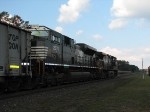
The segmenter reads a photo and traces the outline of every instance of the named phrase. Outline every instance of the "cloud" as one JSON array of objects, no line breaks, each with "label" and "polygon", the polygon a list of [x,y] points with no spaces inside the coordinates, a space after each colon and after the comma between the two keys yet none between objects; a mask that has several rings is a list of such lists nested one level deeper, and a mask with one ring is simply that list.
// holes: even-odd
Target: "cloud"
[{"label": "cloud", "polygon": [[83,30],[80,30],[76,32],[76,35],[81,35],[79,34],[83,33]]},{"label": "cloud", "polygon": [[60,14],[58,20],[58,22],[63,23],[67,23],[72,22],[72,23],[76,21],[77,21],[77,19],[81,16],[80,13],[81,11],[85,11],[89,6],[89,4],[90,0],[69,0],[66,6],[66,4],[61,5],[61,7],[59,9]]},{"label": "cloud", "polygon": [[145,48],[144,51],[150,53],[150,48]]},{"label": "cloud", "polygon": [[136,22],[135,22],[137,27],[144,28],[150,28],[150,22],[146,19],[145,18],[141,18],[141,19],[136,20]]},{"label": "cloud", "polygon": [[63,29],[62,27],[56,27],[55,30],[60,33],[62,33]]},{"label": "cloud", "polygon": [[112,20],[108,27],[108,28],[112,30],[113,29],[119,29],[123,28],[127,25],[127,21],[126,20],[122,18],[117,18],[119,19]]},{"label": "cloud", "polygon": [[98,35],[100,34],[96,34],[92,36],[95,40],[99,40],[102,39],[102,36]]},{"label": "cloud", "polygon": [[[149,26],[145,24],[150,21],[150,14],[149,12],[150,8],[150,0],[113,0],[113,5],[110,9],[111,14],[113,17],[126,19],[127,22],[127,19],[139,19],[139,23],[138,21],[137,24],[138,28],[140,26],[141,28],[141,26],[145,28],[146,27],[147,27]],[[118,24],[114,25],[116,24],[111,25],[115,28],[115,26],[116,28]],[[113,20],[109,26],[109,27],[111,30],[110,26],[114,20]],[[148,20],[149,20],[149,21],[145,21]],[[127,23],[126,24],[127,26]]]},{"label": "cloud", "polygon": [[129,63],[137,66],[140,68],[141,68],[141,61],[143,57],[144,60],[144,68],[148,68],[146,67],[150,66],[149,62],[150,58],[150,47],[141,47],[137,48],[123,49],[112,48],[108,46],[100,50],[101,51],[103,52],[111,55],[117,57],[118,60],[122,60],[129,61]]},{"label": "cloud", "polygon": [[136,21],[137,28],[138,27],[143,27],[146,20],[143,18],[138,21]]},{"label": "cloud", "polygon": [[122,17],[135,18],[149,18],[150,20],[150,12],[149,14],[150,6],[150,0],[114,0],[113,3],[113,5],[111,9],[110,9],[113,16],[120,17],[118,18]]},{"label": "cloud", "polygon": [[121,55],[121,50],[115,48],[111,48],[108,46],[106,47],[101,50],[99,51],[101,51],[108,54],[115,56],[117,56]]}]

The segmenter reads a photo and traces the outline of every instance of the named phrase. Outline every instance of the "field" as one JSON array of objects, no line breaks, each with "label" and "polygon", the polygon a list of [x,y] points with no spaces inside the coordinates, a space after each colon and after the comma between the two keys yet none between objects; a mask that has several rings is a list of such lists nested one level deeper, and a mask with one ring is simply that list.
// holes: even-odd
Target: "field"
[{"label": "field", "polygon": [[72,112],[123,112],[121,111],[130,112],[142,112],[150,111],[150,78],[146,75],[145,74],[145,79],[143,79],[142,75],[138,74],[140,75],[135,75],[122,79],[119,81],[110,86],[110,85],[106,87],[103,89],[98,89],[98,87],[93,87],[88,90],[81,91],[76,93],[76,95],[72,93],[57,99],[53,100],[49,100],[41,102],[39,102],[39,106],[44,109],[42,110],[45,111],[51,111],[49,110],[56,112],[67,112],[65,111]]},{"label": "field", "polygon": [[47,91],[39,93],[17,97],[12,98],[0,101],[1,106],[0,109],[3,112],[3,111],[12,112],[62,112],[150,112],[150,77],[146,75],[144,79],[142,74],[132,74],[132,75],[125,77],[119,77],[114,79],[102,81],[98,81],[94,83],[84,84],[85,85],[74,86],[66,88],[56,89],[58,90]]}]

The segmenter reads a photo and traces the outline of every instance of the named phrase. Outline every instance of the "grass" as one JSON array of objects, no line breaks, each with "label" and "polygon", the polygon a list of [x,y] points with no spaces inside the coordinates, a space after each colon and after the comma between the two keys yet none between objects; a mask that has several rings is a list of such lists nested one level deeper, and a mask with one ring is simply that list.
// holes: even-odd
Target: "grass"
[{"label": "grass", "polygon": [[145,79],[143,79],[142,75],[138,74],[140,75],[136,75],[126,78],[122,79],[113,85],[107,87],[103,89],[99,89],[98,87],[93,87],[89,89],[82,91],[65,95],[59,98],[55,99],[47,99],[46,101],[42,101],[37,104],[40,106],[38,107],[43,109],[43,111],[48,112],[46,111],[59,112],[143,112],[150,111],[150,85],[150,76],[149,78],[146,74],[145,77]]},{"label": "grass", "polygon": [[106,89],[102,91],[108,91],[108,92],[105,96],[105,97],[99,99],[95,102],[94,102],[89,105],[88,104],[88,108],[84,108],[83,111],[91,111],[96,112],[101,110],[102,111],[123,112],[121,111],[132,112],[142,112],[150,111],[150,105],[149,107],[150,99],[150,79],[147,75],[144,80],[143,78],[142,80],[142,75],[136,75],[124,80],[122,80],[116,83],[117,84],[110,88],[106,88]]}]

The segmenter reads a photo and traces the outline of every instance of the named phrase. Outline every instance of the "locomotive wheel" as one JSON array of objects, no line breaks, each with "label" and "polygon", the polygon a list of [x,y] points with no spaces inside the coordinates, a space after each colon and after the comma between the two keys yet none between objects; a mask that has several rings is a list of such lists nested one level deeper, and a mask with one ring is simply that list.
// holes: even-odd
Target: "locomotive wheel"
[{"label": "locomotive wheel", "polygon": [[51,87],[53,85],[50,83],[46,83],[46,87]]},{"label": "locomotive wheel", "polygon": [[29,77],[23,80],[23,85],[22,83],[21,89],[25,89],[23,90],[28,89],[36,89],[37,81],[38,83],[38,78],[34,76],[32,77],[33,78]]},{"label": "locomotive wheel", "polygon": [[15,91],[19,91],[20,89],[20,80],[11,80],[13,81],[8,81],[7,84],[8,91],[15,92]]},{"label": "locomotive wheel", "polygon": [[0,90],[0,95],[4,93],[6,89],[2,88]]},{"label": "locomotive wheel", "polygon": [[4,93],[6,89],[6,87],[5,89],[3,85],[4,84],[0,85],[0,95]]},{"label": "locomotive wheel", "polygon": [[52,85],[51,80],[50,82],[47,78],[46,83],[46,87],[51,87]]},{"label": "locomotive wheel", "polygon": [[37,84],[35,88],[38,89],[40,89],[42,86],[42,84]]}]

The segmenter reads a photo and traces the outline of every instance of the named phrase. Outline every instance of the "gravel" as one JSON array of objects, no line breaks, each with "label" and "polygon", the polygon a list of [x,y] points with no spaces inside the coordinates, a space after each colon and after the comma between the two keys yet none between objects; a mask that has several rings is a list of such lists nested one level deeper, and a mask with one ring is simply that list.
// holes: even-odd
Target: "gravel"
[{"label": "gravel", "polygon": [[[94,88],[96,88],[101,89],[114,84],[115,83],[114,79],[110,80],[109,80],[92,83],[76,86],[64,88],[48,91],[37,93],[26,95],[18,97],[11,98],[2,100],[0,100],[1,107],[0,108],[0,112],[54,112],[60,111],[58,112],[76,112],[78,107],[82,106],[83,105],[82,102],[79,104],[77,104],[77,101],[80,97],[81,96],[83,97],[86,93]],[[66,109],[61,110],[61,107],[68,105]],[[70,107],[69,104],[69,103],[77,105],[75,107],[71,105]],[[91,102],[87,100],[89,99],[82,99],[84,100],[87,102]]]}]

